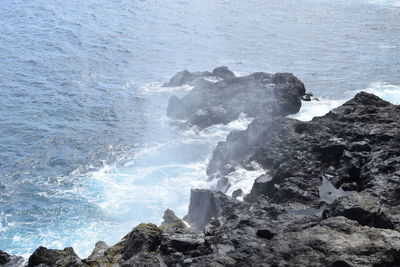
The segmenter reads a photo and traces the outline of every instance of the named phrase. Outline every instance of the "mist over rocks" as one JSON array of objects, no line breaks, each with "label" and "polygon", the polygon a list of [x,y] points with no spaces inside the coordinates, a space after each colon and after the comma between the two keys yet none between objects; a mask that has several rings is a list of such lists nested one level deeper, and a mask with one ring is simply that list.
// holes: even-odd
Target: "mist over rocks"
[{"label": "mist over rocks", "polygon": [[[264,172],[254,183],[250,193],[244,196],[244,201],[240,201],[217,190],[193,189],[191,193],[188,215],[182,219],[176,216],[172,210],[165,210],[163,223],[159,226],[149,223],[139,224],[119,242],[111,247],[99,240],[89,258],[80,259],[72,248],[57,250],[40,247],[29,258],[28,267],[38,266],[42,267],[169,266],[267,266],[273,267],[288,266],[327,266],[331,267],[354,266],[400,266],[400,106],[393,105],[371,94],[361,92],[352,99],[324,116],[305,122],[270,113],[258,114],[245,131],[232,131],[225,140],[217,145],[208,166],[207,173],[210,179],[222,179],[229,184],[229,176],[237,166],[251,170],[256,162]],[[218,82],[234,82],[237,78],[224,67],[213,73],[221,76]],[[197,82],[211,83],[194,76],[184,74],[173,80],[173,84]],[[22,266],[12,262],[13,256],[0,251],[0,262],[6,266]],[[235,197],[243,192],[235,190]],[[188,101],[176,98],[170,101]]]},{"label": "mist over rocks", "polygon": [[[283,73],[271,74],[260,72],[255,73],[242,77],[236,77],[235,74],[226,67],[219,67],[210,72],[199,72],[191,73],[186,70],[175,75],[165,86],[179,86],[185,84],[193,84],[194,88],[186,95],[182,99],[175,96],[170,97],[166,115],[174,119],[184,120],[191,124],[202,128],[221,123],[226,124],[238,118],[242,112],[251,117],[266,117],[293,114],[299,111],[301,104],[301,100],[306,96],[304,84],[291,73]],[[214,81],[209,79],[214,77]]]}]

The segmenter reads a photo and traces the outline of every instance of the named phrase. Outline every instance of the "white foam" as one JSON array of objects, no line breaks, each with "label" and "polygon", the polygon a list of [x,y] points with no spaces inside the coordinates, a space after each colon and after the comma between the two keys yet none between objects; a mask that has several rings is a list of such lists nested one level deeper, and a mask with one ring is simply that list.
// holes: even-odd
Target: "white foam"
[{"label": "white foam", "polygon": [[[239,166],[231,173],[228,176],[229,181],[231,185],[228,189],[226,193],[227,195],[231,196],[234,191],[240,189],[243,191],[243,195],[250,193],[252,187],[254,183],[255,179],[256,179],[267,172],[259,166],[256,162],[252,162],[253,168],[252,170],[248,170],[240,166]],[[243,200],[243,196],[242,196],[237,199],[242,200]]]},{"label": "white foam", "polygon": [[149,83],[147,84],[139,87],[139,91],[144,94],[149,95],[151,95],[163,93],[170,93],[187,92],[193,89],[194,86],[190,85],[185,85],[174,87],[166,87],[162,86],[162,83]]},{"label": "white foam", "polygon": [[210,82],[214,82],[215,83],[224,79],[221,78],[216,76],[206,76],[208,77],[204,77],[204,79]]},{"label": "white foam", "polygon": [[313,118],[317,116],[322,116],[326,114],[333,109],[343,104],[347,101],[354,97],[359,92],[363,91],[374,94],[383,99],[397,105],[400,104],[400,85],[395,85],[383,82],[375,82],[370,84],[369,88],[352,91],[347,91],[343,92],[343,96],[346,96],[346,99],[331,99],[324,97],[320,97],[318,101],[314,99],[311,101],[302,101],[302,106],[299,112],[288,117],[296,119],[303,121],[309,121]]},{"label": "white foam", "polygon": [[234,75],[237,77],[243,77],[249,75],[249,73],[247,72],[243,72],[233,71]]},{"label": "white foam", "polygon": [[369,3],[374,4],[385,6],[387,6],[400,7],[400,1],[398,0],[368,0]]},{"label": "white foam", "polygon": [[370,84],[370,86],[366,89],[363,91],[374,94],[385,100],[397,105],[399,105],[400,103],[400,85],[395,85],[383,82],[375,82]]},{"label": "white foam", "polygon": [[379,49],[386,50],[393,49],[397,48],[397,46],[391,45],[382,44],[378,46]]},{"label": "white foam", "polygon": [[211,126],[200,131],[196,131],[196,128],[192,128],[195,132],[197,134],[201,137],[208,139],[219,141],[223,141],[230,132],[234,130],[245,130],[249,124],[253,121],[253,117],[248,117],[245,113],[241,113],[238,119],[233,121],[228,124],[224,125],[225,124],[219,124]]},{"label": "white foam", "polygon": [[333,109],[341,105],[347,101],[345,100],[333,100],[325,98],[319,98],[319,101],[315,100],[309,101],[302,101],[302,106],[299,112],[295,114],[291,115],[288,116],[288,117],[296,119],[303,121],[309,121],[313,119],[314,117],[318,116],[322,116],[326,114]]}]

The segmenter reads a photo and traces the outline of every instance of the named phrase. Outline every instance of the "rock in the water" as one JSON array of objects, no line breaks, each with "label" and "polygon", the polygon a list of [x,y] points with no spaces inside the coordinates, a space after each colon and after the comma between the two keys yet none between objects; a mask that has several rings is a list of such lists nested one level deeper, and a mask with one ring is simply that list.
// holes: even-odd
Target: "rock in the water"
[{"label": "rock in the water", "polygon": [[[301,100],[305,93],[304,84],[292,74],[286,73],[269,74],[265,73],[256,73],[243,77],[235,77],[234,73],[226,67],[218,67],[209,75],[202,76],[210,73],[192,74],[187,72],[179,73],[172,80],[180,80],[172,84],[180,84],[190,82],[196,79],[195,87],[185,96],[181,99],[175,96],[171,96],[167,110],[167,115],[172,118],[186,120],[191,124],[202,128],[221,123],[226,124],[238,118],[241,113],[244,113],[251,117],[264,117],[276,115],[286,115],[295,113],[299,111],[301,104]],[[217,81],[213,82],[198,77],[215,76],[221,79]]]},{"label": "rock in the water", "polygon": [[193,83],[196,79],[203,77],[211,76],[212,74],[208,72],[196,72],[192,73],[187,70],[183,70],[185,71],[179,72],[174,76],[171,78],[169,82],[164,84],[163,86],[168,87],[172,87],[181,86],[185,84],[189,84]]},{"label": "rock in the water", "polygon": [[232,198],[237,198],[243,196],[243,191],[242,189],[238,189],[232,192]]}]

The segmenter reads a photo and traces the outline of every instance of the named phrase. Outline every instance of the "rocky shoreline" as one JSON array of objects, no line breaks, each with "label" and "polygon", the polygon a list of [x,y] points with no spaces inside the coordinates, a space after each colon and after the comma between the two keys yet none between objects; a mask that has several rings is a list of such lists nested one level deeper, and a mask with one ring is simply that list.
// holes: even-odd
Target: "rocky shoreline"
[{"label": "rocky shoreline", "polygon": [[[228,123],[238,118],[241,112],[255,118],[246,130],[233,132],[215,148],[207,172],[208,178],[217,180],[216,190],[194,189],[191,193],[188,215],[182,221],[170,209],[164,213],[164,222],[159,226],[152,224],[140,224],[115,245],[110,247],[100,240],[88,258],[80,259],[72,248],[57,250],[40,247],[29,258],[27,266],[83,267],[90,266],[311,266],[345,267],[350,266],[400,266],[400,107],[365,92],[358,93],[354,98],[325,115],[305,123],[285,116],[298,112],[301,106],[301,100],[310,100],[312,95],[306,93],[304,85],[293,74],[283,73],[274,74],[256,73],[243,77],[237,77],[227,67],[219,67],[213,71],[192,73],[184,71],[174,76],[165,86],[195,85],[193,89],[182,99],[174,96],[170,98],[167,113],[172,118],[182,120],[187,124],[201,128],[220,123]],[[255,163],[262,167],[264,174],[255,180],[250,193],[244,196],[244,202],[234,198],[242,194],[238,190],[233,197],[225,194],[230,186],[229,174],[239,167],[251,170]],[[20,266],[23,259],[0,251],[0,266]]]}]

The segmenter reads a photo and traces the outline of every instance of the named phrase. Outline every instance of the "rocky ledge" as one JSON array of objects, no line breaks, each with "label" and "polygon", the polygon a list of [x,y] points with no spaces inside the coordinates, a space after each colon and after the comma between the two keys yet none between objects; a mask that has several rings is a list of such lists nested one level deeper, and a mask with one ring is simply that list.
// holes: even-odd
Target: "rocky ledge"
[{"label": "rocky ledge", "polygon": [[[240,201],[221,192],[201,189],[192,190],[188,214],[184,222],[170,210],[165,211],[163,225],[141,224],[136,227],[114,246],[109,247],[103,242],[98,242],[92,254],[87,259],[80,259],[71,248],[56,250],[39,247],[29,259],[28,266],[66,266],[269,266],[325,266],[336,267],[359,266],[400,266],[400,106],[393,105],[371,94],[361,92],[348,102],[324,116],[315,118],[308,123],[280,116],[258,114],[246,130],[231,132],[225,142],[219,143],[209,164],[208,173],[211,179],[220,179],[229,175],[235,165],[250,169],[253,161],[262,167],[264,174],[255,180],[251,192]],[[12,266],[17,259],[1,251],[0,262]],[[169,83],[179,85],[176,78]]]}]

